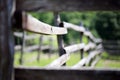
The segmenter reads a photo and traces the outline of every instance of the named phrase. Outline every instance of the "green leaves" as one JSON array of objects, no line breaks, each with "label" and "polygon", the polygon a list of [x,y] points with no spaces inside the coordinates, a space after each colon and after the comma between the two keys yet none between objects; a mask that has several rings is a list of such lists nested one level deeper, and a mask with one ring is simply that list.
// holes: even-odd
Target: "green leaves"
[{"label": "green leaves", "polygon": [[120,16],[119,18],[120,13],[118,12],[98,12],[96,15],[95,19],[94,17],[94,23],[95,21],[94,26],[96,30],[97,30],[99,35],[100,35],[102,39],[107,40],[114,40],[118,39],[116,40],[120,39]]}]

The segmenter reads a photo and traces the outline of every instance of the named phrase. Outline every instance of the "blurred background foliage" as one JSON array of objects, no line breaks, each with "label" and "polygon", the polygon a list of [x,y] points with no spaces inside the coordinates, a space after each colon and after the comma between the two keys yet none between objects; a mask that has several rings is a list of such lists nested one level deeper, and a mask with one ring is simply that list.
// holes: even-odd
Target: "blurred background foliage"
[{"label": "blurred background foliage", "polygon": [[92,25],[97,31],[100,36],[103,40],[120,40],[120,13],[118,12],[97,12],[96,14],[96,18],[95,16],[93,20],[94,25],[93,23]]},{"label": "blurred background foliage", "polygon": [[[101,37],[102,39],[109,40],[107,39],[112,40],[116,40],[116,39],[120,40],[120,12],[116,12],[102,11],[103,12],[99,11],[101,12],[97,11],[99,12],[61,12],[60,15],[62,21],[64,21],[72,23],[77,25],[81,25],[81,23],[82,23],[84,27],[85,27],[92,32],[95,37]],[[31,14],[35,17],[39,19],[39,20],[49,24],[52,25],[54,25],[54,17],[52,12],[43,12],[41,13],[29,13]],[[68,44],[70,44],[72,42],[78,42],[79,40],[79,33],[71,30],[69,30],[69,34],[67,36],[66,34],[64,38],[66,42]],[[73,40],[76,39],[78,40]]]}]

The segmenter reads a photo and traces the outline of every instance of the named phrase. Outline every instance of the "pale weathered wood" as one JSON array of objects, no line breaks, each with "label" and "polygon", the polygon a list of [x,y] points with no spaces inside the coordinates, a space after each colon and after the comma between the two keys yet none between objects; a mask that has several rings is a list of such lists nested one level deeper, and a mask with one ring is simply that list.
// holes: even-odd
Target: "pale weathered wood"
[{"label": "pale weathered wood", "polygon": [[23,26],[24,24],[23,29],[34,32],[38,33],[49,34],[58,34],[58,35],[62,34],[66,34],[67,32],[68,31],[64,28],[53,27],[53,26],[46,24],[38,20],[30,15],[29,15],[22,16],[25,18],[25,22],[23,18]]},{"label": "pale weathered wood", "polygon": [[[39,49],[39,45],[32,45],[34,46],[29,46],[24,49],[25,52],[28,52]],[[41,50],[50,49],[49,46],[41,46]]]},{"label": "pale weathered wood", "polygon": [[86,36],[93,42],[96,43],[101,43],[103,41],[101,39],[97,38],[94,37],[90,31],[85,31],[84,34]]},{"label": "pale weathered wood", "polygon": [[100,43],[102,41],[100,39],[96,39],[92,34],[90,31],[86,31],[85,27],[81,25],[82,26],[75,25],[71,23],[66,22],[62,22],[64,23],[64,27],[70,29],[72,29],[76,31],[81,32],[86,36],[90,38],[90,40],[96,43]]},{"label": "pale weathered wood", "polygon": [[90,67],[93,67],[91,68],[95,67],[95,66],[100,59],[100,57],[98,55],[93,62],[92,62]]},{"label": "pale weathered wood", "polygon": [[17,10],[32,11],[56,11],[54,12],[61,11],[92,11],[105,10],[109,11],[111,10],[116,11],[120,11],[120,0],[98,0],[100,1],[96,0],[16,0],[16,5],[17,3],[16,7],[17,5]]},{"label": "pale weathered wood", "polygon": [[50,67],[55,68],[62,66],[68,59],[69,61],[70,55],[69,53],[65,54],[64,54],[57,59],[55,60],[46,67],[48,68],[52,68]]},{"label": "pale weathered wood", "polygon": [[102,50],[97,50],[90,52],[89,56],[87,58],[86,64],[92,64],[90,62],[92,58],[93,58],[97,55],[103,52]]},{"label": "pale weathered wood", "polygon": [[[79,68],[83,67],[85,64],[89,64],[89,63],[91,60],[93,58],[97,55],[103,52],[101,51],[103,50],[98,50],[90,52],[88,56],[84,58],[75,65],[72,67],[72,69]],[[94,64],[93,63],[93,65],[94,65]]]},{"label": "pale weathered wood", "polygon": [[73,29],[73,30],[81,32],[85,32],[85,28],[82,26],[75,25],[71,23],[63,22],[64,23],[64,27],[67,28]]},{"label": "pale weathered wood", "polygon": [[[39,49],[39,45],[34,45],[32,46],[28,46],[23,50],[26,52],[28,52]],[[49,49],[49,46],[41,46],[41,47],[40,51],[41,50]],[[21,45],[18,45],[13,48],[16,50],[20,50],[21,49]]]},{"label": "pale weathered wood", "polygon": [[84,48],[85,46],[85,44],[83,43],[79,44],[78,44],[70,46],[64,48],[66,52],[66,54],[64,54],[59,58],[57,59],[47,66],[48,67],[59,67],[65,63],[69,58],[70,57],[70,53],[77,51]]},{"label": "pale weathered wood", "polygon": [[96,45],[94,43],[90,42],[84,47],[84,49],[82,50],[87,51],[96,47]]},{"label": "pale weathered wood", "polygon": [[[29,40],[33,39],[38,38],[41,36],[36,34],[32,34],[30,35],[25,35],[25,40]],[[20,32],[14,32],[14,36],[21,38],[22,38],[22,33]]]},{"label": "pale weathered wood", "polygon": [[[67,34],[67,29],[63,28],[54,27],[48,24],[42,22],[28,14],[27,14],[24,12],[16,12],[15,17],[16,22],[13,24],[16,24],[17,27],[15,28],[20,28],[20,26],[22,30],[22,27],[25,31],[26,30],[36,33],[43,34],[57,34],[58,35]],[[22,20],[21,22],[19,21]]]},{"label": "pale weathered wood", "polygon": [[19,67],[17,68],[15,68],[15,80],[119,80],[120,76],[120,69],[110,69],[106,68],[102,69],[90,68],[92,69],[88,68],[90,69],[86,68],[76,69],[65,68],[61,69],[63,68],[58,69],[60,68],[49,69],[43,68],[42,69],[38,68],[31,68],[25,67],[27,68],[21,67],[21,68]]},{"label": "pale weathered wood", "polygon": [[12,27],[12,18],[14,11],[14,0],[0,0],[0,80],[12,80],[13,70],[13,66],[14,50],[14,44],[13,40]]},{"label": "pale weathered wood", "polygon": [[64,48],[66,52],[67,53],[71,53],[82,49],[86,46],[85,45],[84,43],[79,43],[81,44],[75,44]]},{"label": "pale weathered wood", "polygon": [[[84,43],[80,43],[82,44],[78,44],[70,46],[64,48],[67,54],[63,54],[60,58],[57,59],[47,66],[48,67],[59,67],[63,64],[69,59],[70,55],[70,53],[77,51],[84,48],[85,46],[85,51],[89,49],[93,48],[96,46],[92,43],[90,43],[86,46],[88,46],[86,50],[86,48]],[[88,62],[94,57],[96,57],[94,56],[98,54],[102,51],[101,50],[99,51],[95,51],[91,52],[89,56],[85,58],[82,59],[79,63],[72,67],[72,68],[81,67]]]},{"label": "pale weathered wood", "polygon": [[82,60],[77,63],[77,64],[72,67],[72,69],[79,68],[84,66],[86,61],[87,61],[87,58],[83,58]]},{"label": "pale weathered wood", "polygon": [[87,31],[86,32],[85,30],[84,35],[88,36],[93,39],[91,32]]},{"label": "pale weathered wood", "polygon": [[22,38],[23,34],[22,36],[22,32],[14,32],[14,36]]},{"label": "pale weathered wood", "polygon": [[15,47],[14,45],[14,50],[16,50],[16,51],[21,49],[21,45],[16,45]]}]

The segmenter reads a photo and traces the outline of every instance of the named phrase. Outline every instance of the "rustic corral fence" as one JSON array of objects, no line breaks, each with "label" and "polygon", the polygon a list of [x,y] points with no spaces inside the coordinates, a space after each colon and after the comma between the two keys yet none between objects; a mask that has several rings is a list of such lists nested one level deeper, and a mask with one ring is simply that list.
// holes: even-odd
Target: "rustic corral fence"
[{"label": "rustic corral fence", "polygon": [[[56,12],[65,11],[76,11],[95,10],[120,10],[120,1],[118,0],[102,0],[98,1],[94,0],[68,0],[70,1],[62,0],[14,0],[0,0],[0,20],[1,18],[0,25],[0,73],[0,80],[12,80],[12,76],[14,78],[12,75],[13,71],[13,57],[14,53],[13,36],[12,30],[13,30],[12,26],[17,29],[22,29],[38,33],[45,34],[56,34],[58,37],[59,49],[59,53],[61,57],[52,63],[47,66],[47,67],[42,69],[38,68],[29,68],[21,67],[15,68],[15,80],[81,80],[79,79],[88,80],[119,80],[120,73],[120,69],[98,69],[84,68],[78,69],[78,67],[80,67],[84,65],[91,60],[96,54],[101,53],[101,46],[97,45],[97,46],[90,42],[90,44],[86,45],[82,44],[82,43],[66,47],[63,46],[62,36],[67,33],[67,29],[65,28],[67,23],[63,22],[56,25],[61,27],[53,27],[47,24],[41,22],[29,15],[21,11],[38,11],[36,10],[45,11],[52,11]],[[63,68],[57,68],[63,65],[64,65],[68,58],[71,52],[73,52],[77,50],[81,50],[81,54],[85,51],[89,50],[91,47],[97,49],[96,51],[91,52],[89,56],[85,58],[82,57],[82,60],[77,64],[71,68],[61,67]],[[92,39],[91,35],[87,33],[86,34],[90,37],[88,38]],[[76,29],[83,33],[85,32],[78,29],[80,28]],[[14,12],[16,12],[16,16],[13,17]],[[57,22],[56,18],[55,20],[57,24]],[[72,28],[71,25],[70,28]]]},{"label": "rustic corral fence", "polygon": [[[33,51],[37,51],[38,53],[37,54],[37,58],[36,58],[38,62],[40,59],[40,54],[43,50],[45,53],[45,51],[49,53],[48,56],[50,59],[51,55],[52,51],[53,53],[53,44],[52,46],[53,41],[52,37],[45,36],[33,33],[29,34],[28,33],[27,31],[23,31],[19,32],[15,31],[17,32],[14,32],[14,36],[16,44],[15,45],[14,49],[17,54],[18,50],[20,53],[19,63],[22,65],[24,63],[23,60],[24,62],[23,57],[25,53],[25,52],[29,52],[29,53]],[[49,43],[49,45],[43,45],[43,42],[46,40],[46,38]],[[36,44],[34,40],[35,40],[36,38],[37,42]]]},{"label": "rustic corral fence", "polygon": [[[96,56],[103,52],[102,46],[101,43],[100,45],[101,41],[100,39],[96,39],[89,31],[85,31],[87,30],[82,26],[78,26],[70,23],[65,22],[61,22],[60,19],[59,15],[56,12],[55,15],[55,21],[57,24],[55,25],[59,27],[55,27],[47,24],[40,21],[28,14],[24,12],[16,12],[14,16],[15,21],[19,21],[22,20],[21,23],[22,24],[14,24],[18,27],[16,28],[27,30],[32,32],[39,33],[44,35],[48,34],[46,35],[57,35],[58,44],[59,52],[60,57],[45,67],[45,69],[56,68],[61,68],[59,67],[63,65],[65,66],[66,61],[70,58],[70,54],[76,51],[80,50],[81,56],[81,60],[75,65],[70,68],[72,71],[72,69],[76,69],[82,67],[86,65],[88,65],[92,67],[95,65],[99,58],[95,58]],[[63,39],[63,35],[66,34],[67,34],[67,28],[70,28],[74,30],[79,32],[80,34],[80,42],[82,43],[72,45],[65,47],[64,46]],[[28,78],[26,74],[22,75],[22,73],[18,71],[18,72],[15,73],[15,79],[23,79],[27,80],[32,78]],[[83,35],[87,36],[89,40],[89,42],[86,46],[85,42],[84,44],[82,40]],[[86,57],[83,57],[83,53],[87,51],[89,51],[90,50],[94,50],[88,53],[90,54]],[[16,71],[20,69],[24,69],[22,68],[17,68]],[[35,69],[31,70],[29,69],[30,72],[28,73],[30,73]],[[20,15],[19,18],[15,16],[18,16],[18,14]],[[42,77],[36,77],[39,79]],[[25,72],[23,71],[22,71],[23,73]],[[17,23],[19,22],[15,22]],[[94,61],[94,57],[95,59]],[[35,77],[34,75],[33,77]]]}]

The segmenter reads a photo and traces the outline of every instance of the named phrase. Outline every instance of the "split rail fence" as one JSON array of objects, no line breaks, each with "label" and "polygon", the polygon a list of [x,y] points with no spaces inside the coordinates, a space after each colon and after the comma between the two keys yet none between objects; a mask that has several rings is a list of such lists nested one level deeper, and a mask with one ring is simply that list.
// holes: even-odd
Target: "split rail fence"
[{"label": "split rail fence", "polygon": [[[80,26],[78,29],[78,27],[74,25],[73,24],[71,25],[75,27],[68,26],[70,27],[66,26],[71,23],[61,22],[58,24],[57,19],[55,21],[57,26],[59,25],[59,27],[55,27],[49,25],[39,21],[31,16],[25,13],[20,13],[18,12],[14,18],[13,16],[16,11],[28,11],[26,12],[33,11],[50,11],[54,12],[71,11],[107,11],[120,11],[120,0],[0,0],[0,80],[11,80],[14,78],[13,73],[15,72],[15,80],[119,80],[120,73],[120,69],[99,69],[93,68],[95,69],[87,68],[83,68],[83,67],[79,69],[78,68],[89,63],[90,63],[91,68],[96,62],[97,61],[93,61],[93,56],[98,55],[102,52],[100,43],[95,44],[95,42],[99,42],[99,40],[94,38],[90,33],[83,30],[82,31]],[[26,67],[28,68],[22,67],[17,67],[14,72],[13,70],[14,54],[14,47],[13,34],[12,32],[15,28],[21,30],[19,29],[31,31],[36,33],[52,35],[53,34],[58,36],[59,52],[60,58],[56,60],[55,61],[44,68],[32,68]],[[81,34],[88,35],[90,40],[91,39],[90,43],[86,45],[83,43],[77,44],[66,47],[63,46],[63,42],[62,37],[65,34],[67,34],[67,29],[64,27],[76,29]],[[74,66],[70,67],[71,68],[65,67],[60,67],[61,65],[65,65],[65,63],[69,58],[70,54],[77,50],[80,50],[81,54],[82,55],[84,51],[86,51],[90,49],[91,48],[95,48],[91,53],[90,51],[88,57],[80,57],[82,58],[80,62]]]},{"label": "split rail fence", "polygon": [[[29,52],[36,51],[38,52],[37,56],[36,60],[37,59],[38,62],[40,59],[40,54],[42,51],[46,51],[50,54],[48,56],[50,57],[53,50],[53,46],[52,48],[53,44],[52,46],[53,41],[52,37],[49,37],[45,36],[32,33],[28,35],[27,32],[28,34],[28,32],[24,30],[20,32],[15,31],[17,32],[14,32],[14,38],[16,38],[16,44],[14,48],[16,52],[19,51],[20,51],[20,56],[19,63],[22,65],[24,62],[23,57],[25,53],[25,52]],[[49,45],[43,45],[43,43],[45,40],[46,39],[47,39],[49,43]],[[34,44],[34,40],[36,39],[38,44]]]},{"label": "split rail fence", "polygon": [[[29,15],[24,12],[20,12],[20,13],[22,17],[21,17],[23,21],[22,20],[22,24],[26,24],[25,25],[21,27],[25,30],[26,30],[37,33],[43,34],[47,34],[51,35],[53,34],[57,35],[59,55],[61,57],[56,60],[52,62],[54,63],[49,64],[48,67],[57,67],[63,65],[69,58],[71,53],[75,53],[73,52],[80,50],[81,55],[81,59],[82,59],[79,63],[72,67],[76,67],[79,66],[77,67],[83,66],[88,63],[91,62],[91,58],[92,59],[97,55],[103,52],[102,48],[101,41],[100,39],[96,39],[91,33],[92,32],[87,31],[83,26],[79,26],[69,23],[65,22],[61,22],[60,19],[59,15],[57,13],[55,19],[58,27],[53,27],[40,21],[39,21],[30,15]],[[80,42],[82,43],[72,45],[65,47],[64,48],[64,43],[63,38],[64,34],[67,34],[67,28],[72,29],[79,32],[80,34]],[[86,45],[84,42],[83,44],[82,38],[84,35],[88,37],[88,42],[90,42]],[[83,57],[84,52],[86,52],[90,50],[94,50],[90,52],[88,57],[84,58]],[[17,14],[16,12],[15,17]],[[23,47],[24,49],[24,44]],[[25,22],[26,21],[28,22]],[[91,63],[90,64],[91,66]]]},{"label": "split rail fence", "polygon": [[[30,80],[28,79],[38,80],[42,78],[42,80],[55,80],[60,77],[61,73],[61,69],[63,71],[66,71],[67,69],[68,73],[66,74],[69,74],[69,71],[73,71],[73,74],[75,69],[80,70],[80,68],[84,68],[86,65],[90,67],[94,67],[97,62],[99,59],[100,54],[104,51],[103,50],[101,43],[101,40],[94,37],[90,31],[86,30],[83,26],[79,26],[69,23],[60,21],[60,18],[58,14],[56,13],[55,12],[55,17],[56,27],[42,22],[38,20],[30,15],[24,12],[16,12],[15,16],[14,14],[15,19],[19,21],[18,15],[19,14],[22,21],[21,20],[21,24],[15,24],[17,27],[17,29],[19,25],[19,29],[21,29],[45,35],[55,35],[57,36],[58,44],[59,58],[55,60],[51,63],[44,67],[43,69],[39,68],[33,68],[17,67],[15,70],[15,79],[18,80]],[[72,29],[80,33],[80,42],[79,44],[75,44],[65,47],[64,45],[63,36],[68,33],[67,29]],[[80,51],[81,56],[81,60],[76,64],[74,66],[70,67],[65,66],[67,61],[70,57],[70,54],[76,52],[76,51]],[[88,44],[83,43],[82,38],[84,36],[88,37],[89,42],[88,43]],[[53,77],[52,71],[58,71],[59,77],[57,74],[57,77]],[[60,80],[64,80],[66,79],[73,80],[67,77],[69,76],[64,76],[64,78],[57,79]],[[89,53],[87,57],[84,57],[84,52],[89,52]],[[51,75],[52,73],[52,76],[49,77],[49,75],[45,73],[43,73],[48,71],[49,73],[49,70]],[[35,73],[38,72],[39,74],[39,70],[40,72],[45,71],[42,73],[44,74],[40,73],[40,75]],[[104,80],[107,79],[103,77],[99,78]],[[31,76],[32,77],[28,77],[27,74],[30,74]],[[79,78],[77,75],[76,80],[80,79]],[[85,77],[82,79],[88,80]],[[84,69],[87,70],[88,70],[88,74],[89,73],[89,69]],[[105,75],[107,70],[104,70],[103,72],[105,71]],[[45,75],[43,76],[41,78],[41,75]],[[112,71],[113,70],[109,71],[112,72]],[[94,75],[96,74],[94,73],[93,73]],[[75,73],[76,75],[76,70]],[[75,74],[74,77],[75,79]],[[18,23],[17,21],[16,23]],[[94,77],[93,79],[95,79]],[[57,69],[59,70],[56,70]],[[91,72],[91,69],[90,70]],[[32,75],[33,74],[35,75]]]}]

